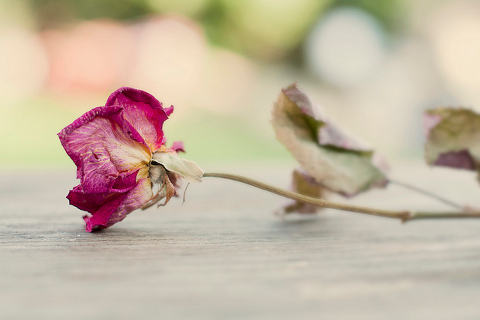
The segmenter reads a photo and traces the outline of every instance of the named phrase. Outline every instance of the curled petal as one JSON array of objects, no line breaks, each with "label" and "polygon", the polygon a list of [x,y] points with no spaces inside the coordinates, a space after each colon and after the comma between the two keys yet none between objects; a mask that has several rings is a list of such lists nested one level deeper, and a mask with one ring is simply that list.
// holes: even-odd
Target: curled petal
[{"label": "curled petal", "polygon": [[170,149],[176,152],[185,152],[185,150],[184,145],[182,141],[174,141]]},{"label": "curled petal", "polygon": [[170,114],[173,113],[174,109],[174,107],[172,104],[170,107],[164,108],[164,110],[167,116],[168,116],[172,115]]},{"label": "curled petal", "polygon": [[104,204],[126,194],[136,186],[137,171],[130,174],[125,174],[116,178],[108,190],[102,191],[92,191],[86,188],[81,184],[72,189],[67,196],[71,205],[73,205],[82,210],[93,213],[100,209]]},{"label": "curled petal", "polygon": [[149,161],[150,153],[144,146],[131,138],[128,133],[123,131],[116,119],[121,109],[115,106],[99,107],[88,112],[61,131],[58,135],[65,150],[77,166],[77,176],[81,181],[83,189],[89,192],[103,192],[109,190],[121,172],[130,172],[137,171]]},{"label": "curled petal", "polygon": [[160,148],[165,142],[163,131],[162,129],[163,123],[173,111],[173,106],[164,109],[161,103],[150,94],[144,91],[126,87],[123,87],[111,94],[107,101],[106,106],[120,106],[122,109],[122,117],[130,127],[129,129],[133,132],[133,135],[137,141],[141,139],[149,149],[153,152]]},{"label": "curled petal", "polygon": [[145,178],[139,180],[135,186],[130,190],[111,200],[106,202],[90,216],[83,216],[86,223],[86,231],[90,232],[108,227],[123,220],[129,213],[144,206],[153,196],[151,186],[151,182],[149,178]]}]

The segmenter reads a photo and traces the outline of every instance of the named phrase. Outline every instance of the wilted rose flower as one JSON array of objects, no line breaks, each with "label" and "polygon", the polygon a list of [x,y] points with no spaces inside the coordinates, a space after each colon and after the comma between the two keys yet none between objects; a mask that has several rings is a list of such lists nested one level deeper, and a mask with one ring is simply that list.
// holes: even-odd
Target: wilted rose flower
[{"label": "wilted rose flower", "polygon": [[171,147],[166,147],[166,141],[162,128],[164,122],[173,111],[173,106],[164,109],[160,102],[147,92],[125,87],[119,89],[110,95],[105,106],[95,108],[86,113],[62,130],[58,135],[65,150],[77,167],[77,177],[81,183],[72,189],[67,196],[71,204],[91,214],[84,216],[87,232],[108,227],[122,220],[133,210],[149,207],[163,199],[165,204],[175,195],[179,179],[184,178],[190,181],[199,181],[203,174],[202,170],[192,162],[178,157],[177,152],[185,152],[182,142],[174,142]]}]

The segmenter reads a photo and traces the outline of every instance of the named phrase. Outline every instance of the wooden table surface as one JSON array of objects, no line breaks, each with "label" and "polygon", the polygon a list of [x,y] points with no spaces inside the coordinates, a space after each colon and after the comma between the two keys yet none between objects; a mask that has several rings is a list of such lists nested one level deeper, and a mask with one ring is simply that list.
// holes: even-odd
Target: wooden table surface
[{"label": "wooden table surface", "polygon": [[[283,220],[271,214],[287,200],[240,184],[211,178],[188,188],[186,204],[174,199],[167,207],[134,213],[121,223],[103,232],[92,234],[84,232],[80,211],[67,205],[66,192],[74,183],[73,171],[54,173],[0,173],[0,319],[480,319],[480,220],[417,221],[405,224],[392,220],[328,210],[317,216],[290,216]],[[472,174],[460,173],[456,175],[446,171],[414,170],[407,166],[402,169],[408,180],[443,192],[456,199],[474,201],[479,198],[480,190]],[[415,207],[433,209],[443,207],[429,200],[392,186],[386,192],[376,191],[353,200],[359,204],[374,204],[384,208]],[[289,169],[280,167],[237,168],[229,170],[284,186],[288,184]]]}]

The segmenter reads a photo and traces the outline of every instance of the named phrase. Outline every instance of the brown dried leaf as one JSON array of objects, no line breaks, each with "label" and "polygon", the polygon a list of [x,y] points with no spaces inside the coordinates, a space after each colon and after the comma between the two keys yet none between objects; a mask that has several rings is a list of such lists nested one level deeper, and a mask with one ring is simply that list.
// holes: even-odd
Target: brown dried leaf
[{"label": "brown dried leaf", "polygon": [[304,170],[320,184],[329,190],[347,196],[351,196],[374,187],[384,187],[388,181],[384,173],[374,161],[374,151],[350,137],[329,121],[319,115],[317,110],[306,94],[297,88],[296,84],[293,84],[282,90],[274,106],[272,122],[277,138],[287,148],[300,164]]},{"label": "brown dried leaf", "polygon": [[479,171],[480,153],[480,115],[471,110],[464,108],[438,108],[425,111],[424,122],[427,138],[425,146],[425,158],[428,164],[438,166],[444,166],[461,169]]},{"label": "brown dried leaf", "polygon": [[[317,183],[315,179],[300,170],[296,169],[292,173],[292,185],[291,190],[298,193],[308,196],[316,198],[323,198],[325,195],[325,190],[321,184]],[[319,208],[317,206],[299,201],[294,200],[293,202],[282,208],[283,213],[290,213],[294,212],[303,213],[316,213]]]}]

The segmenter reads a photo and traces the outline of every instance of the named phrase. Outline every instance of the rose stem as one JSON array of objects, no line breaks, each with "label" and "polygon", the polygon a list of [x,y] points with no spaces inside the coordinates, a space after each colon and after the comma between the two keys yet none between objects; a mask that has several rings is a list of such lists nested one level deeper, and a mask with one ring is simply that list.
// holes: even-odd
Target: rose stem
[{"label": "rose stem", "polygon": [[366,207],[345,204],[328,201],[324,199],[310,197],[297,193],[272,186],[259,181],[242,176],[224,173],[205,173],[202,177],[213,177],[227,179],[243,183],[287,198],[315,205],[323,208],[327,208],[347,211],[389,218],[399,219],[404,222],[411,220],[437,218],[480,218],[480,212],[417,212],[405,210],[401,211],[397,210],[389,210]]},{"label": "rose stem", "polygon": [[402,187],[404,188],[423,195],[436,200],[453,208],[461,210],[465,210],[465,206],[463,206],[453,201],[429,191],[413,185],[403,182],[396,180],[389,180],[390,183],[397,186]]}]

